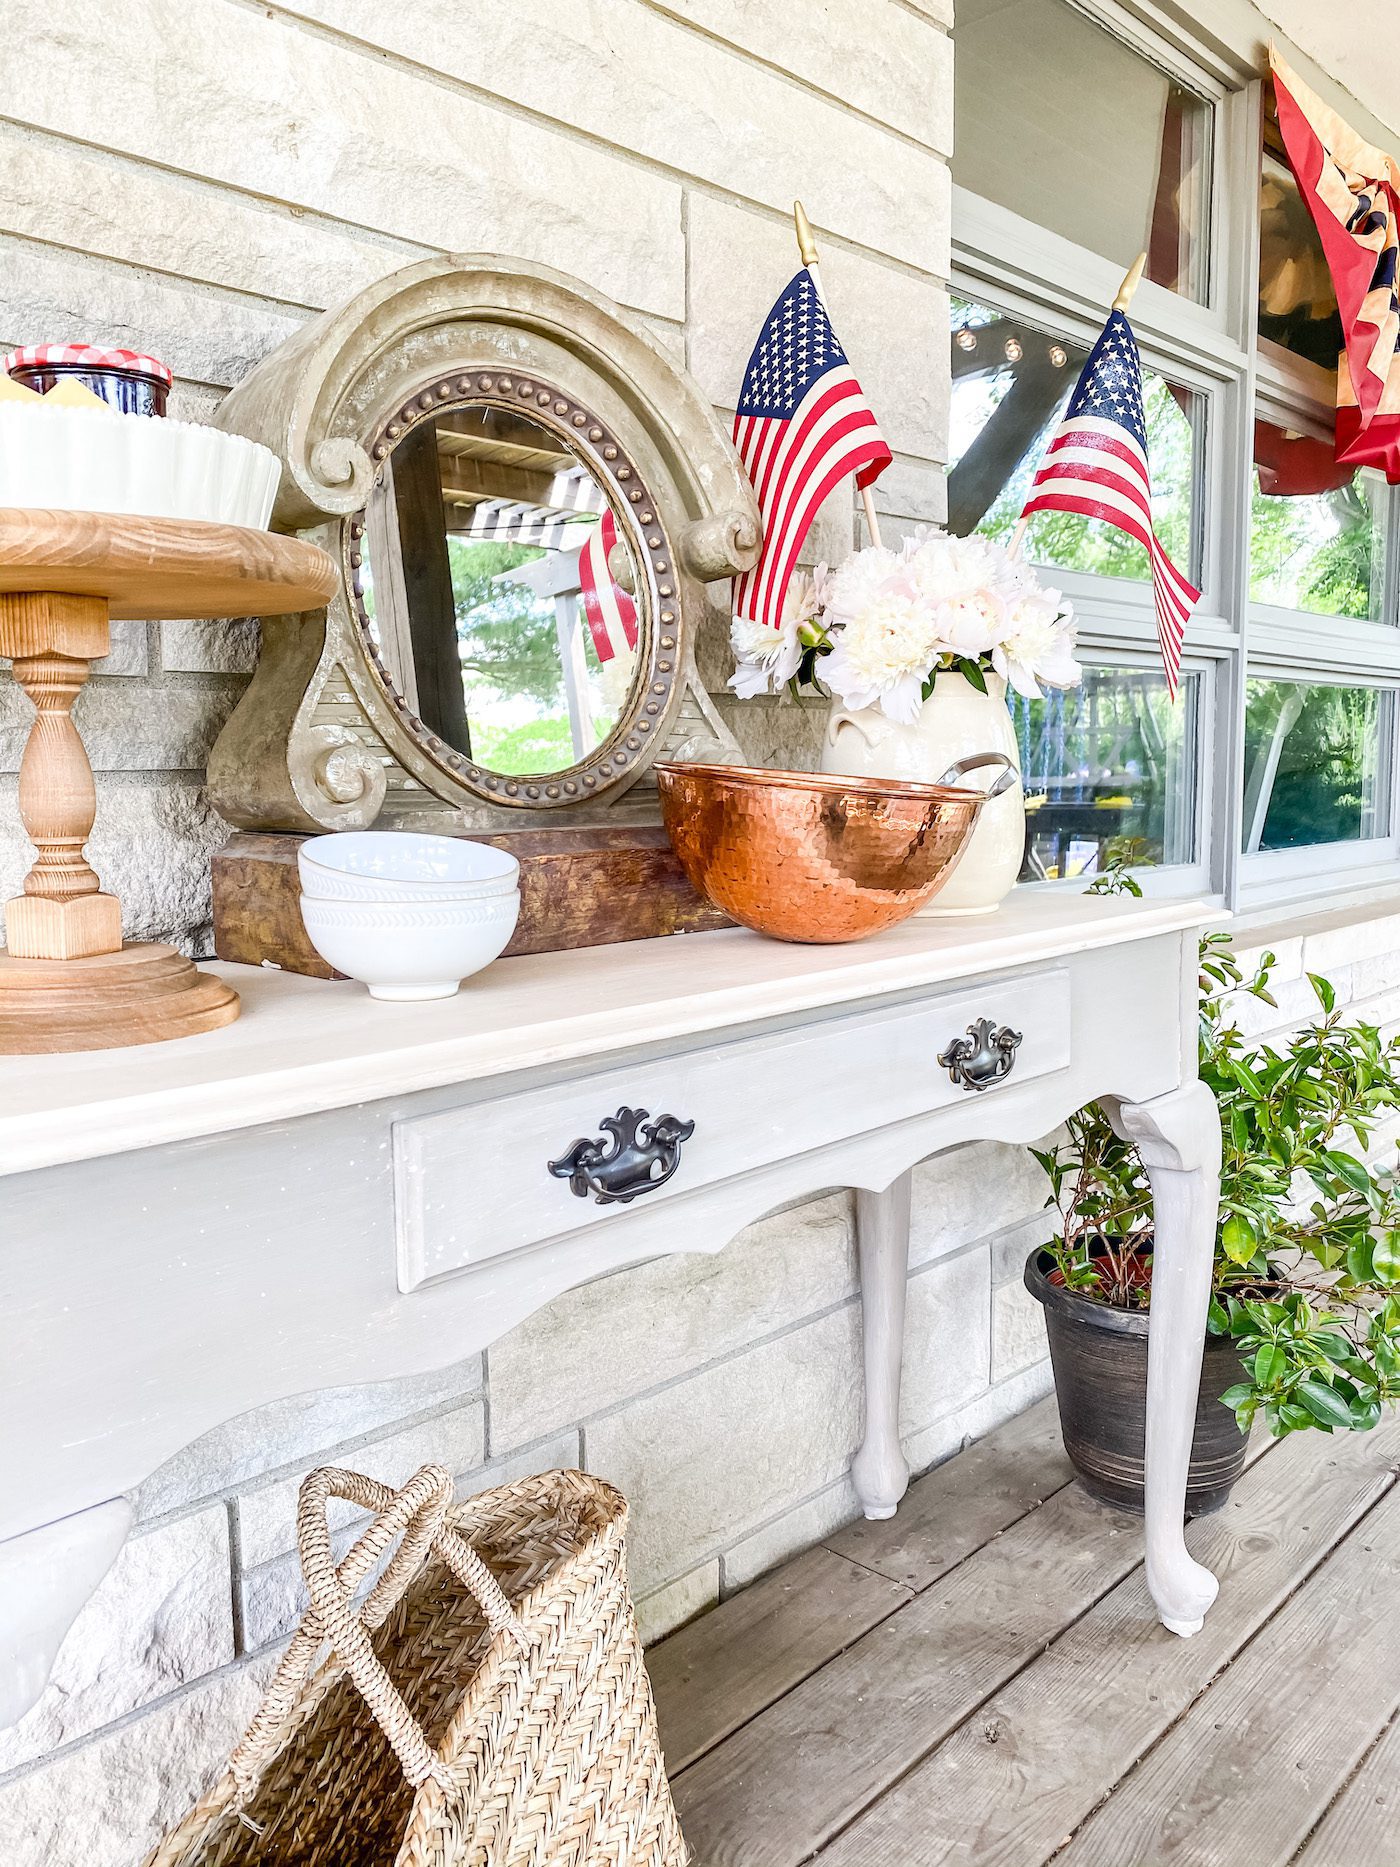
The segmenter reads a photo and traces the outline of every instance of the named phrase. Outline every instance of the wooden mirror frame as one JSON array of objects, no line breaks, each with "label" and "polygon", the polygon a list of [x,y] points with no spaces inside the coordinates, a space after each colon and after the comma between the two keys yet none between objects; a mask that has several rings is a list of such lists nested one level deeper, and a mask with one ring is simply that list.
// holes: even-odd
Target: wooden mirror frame
[{"label": "wooden mirror frame", "polygon": [[[725,428],[697,385],[643,325],[601,296],[543,266],[491,256],[455,255],[406,267],[309,323],[254,369],[222,402],[215,423],[270,447],[284,464],[272,525],[315,538],[342,564],[341,585],[325,611],[267,622],[255,677],[210,754],[209,787],[219,813],[240,829],[320,831],[385,826],[487,832],[550,823],[643,821],[656,815],[655,794],[627,795],[656,757],[730,760],[739,753],[696,673],[694,641],[706,583],[742,573],[757,557],[761,529],[753,493]],[[434,408],[492,401],[523,409],[562,436],[608,492],[647,586],[649,626],[640,678],[617,727],[594,755],[564,771],[517,779],[485,770],[427,731],[403,701],[359,619],[353,587],[366,504],[378,467],[404,428]]]}]

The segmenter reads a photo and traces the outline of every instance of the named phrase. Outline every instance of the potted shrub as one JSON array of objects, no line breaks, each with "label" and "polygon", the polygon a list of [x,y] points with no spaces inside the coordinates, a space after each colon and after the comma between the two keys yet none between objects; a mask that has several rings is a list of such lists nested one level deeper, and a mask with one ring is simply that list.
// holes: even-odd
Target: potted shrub
[{"label": "potted shrub", "polygon": [[[1276,1436],[1309,1426],[1325,1431],[1369,1429],[1400,1391],[1400,1196],[1392,1163],[1374,1167],[1366,1158],[1377,1117],[1400,1104],[1400,1038],[1385,1039],[1373,1024],[1343,1022],[1329,981],[1309,974],[1321,1013],[1277,1046],[1247,1041],[1230,1012],[1240,992],[1273,1005],[1267,985],[1276,957],[1266,953],[1254,977],[1244,979],[1227,935],[1214,934],[1201,944],[1200,1074],[1218,1099],[1223,1129],[1222,1193],[1210,1311],[1187,1504],[1195,1515],[1222,1506],[1242,1468],[1249,1430],[1258,1416]],[[1037,1154],[1052,1183],[1048,1204],[1059,1212],[1059,1234],[1027,1260],[1026,1285],[1044,1307],[1066,1449],[1088,1491],[1119,1506],[1141,1510],[1147,1341],[1152,1271],[1151,1194],[1137,1149],[1115,1135],[1099,1104],[1073,1116],[1060,1143]]]}]

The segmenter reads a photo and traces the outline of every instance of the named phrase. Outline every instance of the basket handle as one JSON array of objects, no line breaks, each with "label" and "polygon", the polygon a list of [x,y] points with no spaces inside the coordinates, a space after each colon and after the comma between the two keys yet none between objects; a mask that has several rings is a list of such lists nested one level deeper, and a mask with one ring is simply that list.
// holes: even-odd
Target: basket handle
[{"label": "basket handle", "polygon": [[[398,1492],[365,1476],[338,1468],[323,1468],[309,1474],[300,1488],[297,1516],[298,1550],[311,1605],[244,1737],[230,1757],[229,1770],[242,1789],[249,1789],[275,1746],[283,1724],[319,1650],[326,1644],[349,1676],[393,1748],[408,1781],[416,1788],[430,1779],[447,1788],[451,1774],[430,1744],[374,1651],[369,1635],[383,1622],[431,1554],[443,1560],[478,1603],[493,1633],[509,1635],[524,1652],[530,1642],[502,1589],[476,1551],[444,1521],[454,1496],[451,1476],[442,1466],[426,1465]],[[378,1512],[338,1566],[333,1559],[327,1505],[334,1496]],[[355,1591],[396,1539],[400,1539],[386,1567],[357,1609]]]}]

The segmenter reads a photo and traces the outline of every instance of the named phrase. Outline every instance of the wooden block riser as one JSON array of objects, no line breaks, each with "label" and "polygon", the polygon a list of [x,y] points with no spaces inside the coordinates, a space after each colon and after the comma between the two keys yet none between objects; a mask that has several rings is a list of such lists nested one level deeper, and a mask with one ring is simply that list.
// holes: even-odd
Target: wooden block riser
[{"label": "wooden block riser", "polygon": [[[629,829],[532,830],[475,837],[514,854],[521,864],[521,909],[518,925],[503,958],[712,930],[732,924],[691,888],[662,828],[637,825]],[[312,949],[301,918],[297,851],[306,839],[302,834],[237,833],[213,859],[214,944],[219,958],[236,963],[276,965],[283,970],[326,979],[338,976]]]}]

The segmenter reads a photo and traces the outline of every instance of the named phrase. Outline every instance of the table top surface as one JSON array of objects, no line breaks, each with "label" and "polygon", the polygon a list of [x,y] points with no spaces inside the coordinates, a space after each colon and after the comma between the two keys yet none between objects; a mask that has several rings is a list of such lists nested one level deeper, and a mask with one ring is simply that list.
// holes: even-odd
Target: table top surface
[{"label": "table top surface", "polygon": [[0,1060],[0,1175],[233,1130],[393,1096],[844,1006],[922,987],[1045,963],[1071,954],[1188,930],[1225,917],[1200,901],[1126,900],[1024,888],[989,917],[912,919],[866,942],[829,946],[789,945],[738,929],[509,959],[468,980],[454,999],[415,1004],[378,1003],[356,983],[321,981],[273,970],[220,964],[208,968],[237,987],[244,1008],[238,1023],[207,1035],[118,1050]]}]

